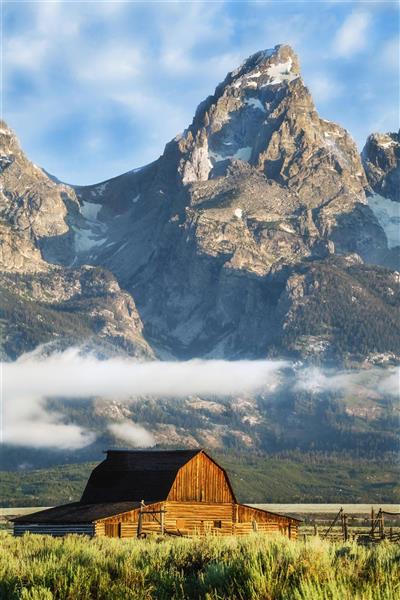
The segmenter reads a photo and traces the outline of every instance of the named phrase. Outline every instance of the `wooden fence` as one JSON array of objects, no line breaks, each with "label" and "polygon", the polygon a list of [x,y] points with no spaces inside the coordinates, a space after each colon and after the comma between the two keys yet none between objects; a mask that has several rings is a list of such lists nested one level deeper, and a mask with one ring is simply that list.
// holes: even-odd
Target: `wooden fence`
[{"label": "wooden fence", "polygon": [[380,509],[376,512],[372,507],[370,517],[353,515],[347,513],[341,508],[330,523],[325,521],[316,519],[310,524],[311,532],[303,532],[301,537],[305,541],[308,536],[319,536],[323,539],[327,539],[333,541],[342,541],[355,540],[361,543],[374,543],[386,540],[396,542],[400,542],[400,513],[393,513]]}]

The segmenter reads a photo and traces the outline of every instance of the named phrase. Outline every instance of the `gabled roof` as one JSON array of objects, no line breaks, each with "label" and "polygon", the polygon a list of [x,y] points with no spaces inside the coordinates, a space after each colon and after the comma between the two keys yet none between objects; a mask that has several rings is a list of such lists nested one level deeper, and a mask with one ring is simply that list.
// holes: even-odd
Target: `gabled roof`
[{"label": "gabled roof", "polygon": [[127,502],[115,502],[91,504],[83,504],[79,502],[72,503],[36,512],[32,514],[24,515],[11,520],[18,524],[27,523],[49,524],[62,523],[69,523],[73,524],[82,523],[90,523],[97,520],[130,511],[140,506],[140,502],[135,502],[129,501]]},{"label": "gabled roof", "polygon": [[166,499],[179,470],[183,466],[203,450],[196,449],[194,450],[160,451],[155,450],[145,451],[109,450],[106,459],[93,470],[82,496],[81,503],[89,504],[94,503],[119,502],[130,501],[139,502],[143,499],[147,503]]}]

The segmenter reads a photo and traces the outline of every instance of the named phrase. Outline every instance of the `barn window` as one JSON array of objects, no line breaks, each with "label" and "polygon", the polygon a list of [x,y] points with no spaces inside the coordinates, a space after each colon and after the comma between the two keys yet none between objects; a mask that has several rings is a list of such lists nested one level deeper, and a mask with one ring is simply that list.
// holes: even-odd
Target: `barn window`
[{"label": "barn window", "polygon": [[222,521],[220,520],[214,520],[214,528],[220,528],[218,529],[222,528]]}]

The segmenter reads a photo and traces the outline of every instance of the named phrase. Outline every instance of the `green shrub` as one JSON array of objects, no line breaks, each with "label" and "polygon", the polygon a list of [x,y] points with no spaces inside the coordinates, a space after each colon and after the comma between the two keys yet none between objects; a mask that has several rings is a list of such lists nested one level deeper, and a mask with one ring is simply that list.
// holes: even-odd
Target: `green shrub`
[{"label": "green shrub", "polygon": [[62,539],[27,534],[19,539],[4,533],[0,535],[0,598],[14,600],[169,600],[174,599],[223,600],[393,600],[399,585],[398,569],[400,557],[399,547],[394,544],[385,543],[372,547],[358,546],[354,543],[334,544],[316,538],[306,542],[295,542],[282,537],[254,535],[240,538],[231,537],[219,538],[123,540],[104,538],[91,539],[72,535]]}]

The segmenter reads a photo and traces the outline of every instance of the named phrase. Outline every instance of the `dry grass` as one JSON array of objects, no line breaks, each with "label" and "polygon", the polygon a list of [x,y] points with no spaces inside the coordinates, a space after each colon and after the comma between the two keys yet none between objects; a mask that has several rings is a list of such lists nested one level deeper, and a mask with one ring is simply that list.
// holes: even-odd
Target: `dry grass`
[{"label": "dry grass", "polygon": [[0,598],[30,600],[156,600],[187,599],[222,600],[394,600],[400,592],[398,576],[400,553],[399,546],[383,543],[371,549],[350,543],[336,544],[313,539],[306,543],[294,542],[282,537],[268,537],[257,535],[242,538],[170,539],[124,540],[104,538],[93,539],[77,536],[69,536],[63,539],[32,535],[16,538],[4,533],[0,537]]}]

